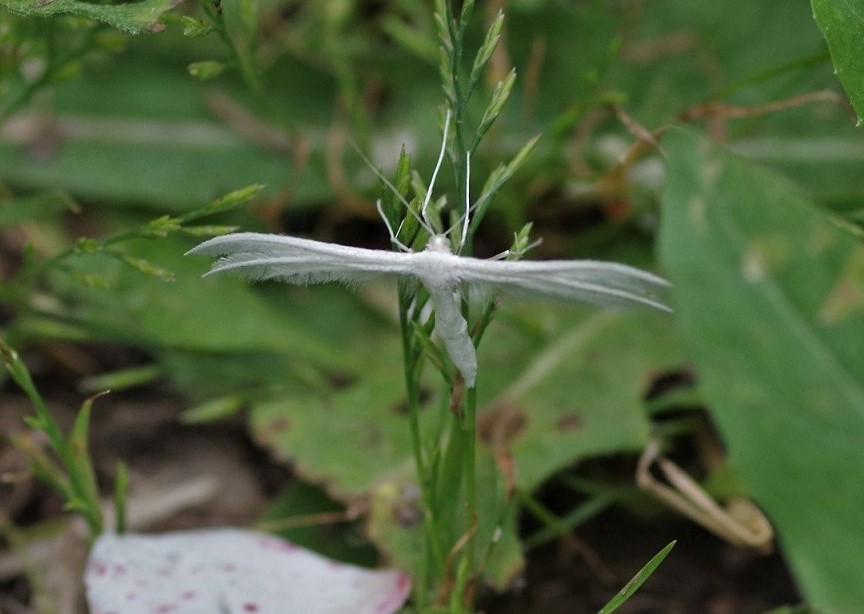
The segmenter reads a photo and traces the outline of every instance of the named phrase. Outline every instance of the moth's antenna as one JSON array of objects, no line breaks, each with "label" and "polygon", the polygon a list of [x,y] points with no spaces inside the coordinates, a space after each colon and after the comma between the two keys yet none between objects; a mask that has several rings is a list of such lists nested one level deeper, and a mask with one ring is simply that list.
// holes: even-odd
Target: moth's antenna
[{"label": "moth's antenna", "polygon": [[425,221],[428,205],[432,195],[435,182],[445,154],[451,114],[449,107],[446,113],[441,147],[437,161],[421,208],[421,214]]},{"label": "moth's antenna", "polygon": [[[362,160],[396,197],[405,207],[408,212],[413,215],[423,229],[432,237],[436,234],[434,230],[414,209],[412,209],[409,203],[387,177],[366,157],[357,144],[352,141],[352,145]],[[387,223],[388,229],[390,229],[389,223]],[[379,208],[379,215],[382,210]]]},{"label": "moth's antenna", "polygon": [[471,211],[470,192],[471,157],[471,152],[466,150],[466,174],[465,197],[465,211],[460,242],[459,252],[460,254],[466,242],[469,225],[470,215]]},{"label": "moth's antenna", "polygon": [[457,220],[454,224],[445,234],[445,236],[454,230],[458,224],[462,223],[463,226],[460,238],[460,243],[456,253],[460,253],[466,243],[470,217],[470,214],[474,208],[470,203],[470,151],[466,151],[466,177],[465,200],[465,212]]}]

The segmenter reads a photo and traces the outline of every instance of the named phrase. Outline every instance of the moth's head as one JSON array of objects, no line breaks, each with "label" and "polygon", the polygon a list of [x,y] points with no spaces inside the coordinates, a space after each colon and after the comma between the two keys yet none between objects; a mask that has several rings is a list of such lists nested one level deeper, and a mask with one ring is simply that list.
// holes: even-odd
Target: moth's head
[{"label": "moth's head", "polygon": [[452,253],[452,246],[450,240],[445,236],[441,234],[431,235],[426,248],[427,250],[442,253]]}]

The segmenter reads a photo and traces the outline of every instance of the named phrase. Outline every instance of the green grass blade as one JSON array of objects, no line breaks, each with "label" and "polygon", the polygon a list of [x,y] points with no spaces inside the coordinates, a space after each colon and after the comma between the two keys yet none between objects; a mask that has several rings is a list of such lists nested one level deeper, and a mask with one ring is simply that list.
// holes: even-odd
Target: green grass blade
[{"label": "green grass blade", "polygon": [[645,582],[662,562],[678,541],[672,541],[650,560],[597,614],[609,614],[617,609],[627,601]]}]

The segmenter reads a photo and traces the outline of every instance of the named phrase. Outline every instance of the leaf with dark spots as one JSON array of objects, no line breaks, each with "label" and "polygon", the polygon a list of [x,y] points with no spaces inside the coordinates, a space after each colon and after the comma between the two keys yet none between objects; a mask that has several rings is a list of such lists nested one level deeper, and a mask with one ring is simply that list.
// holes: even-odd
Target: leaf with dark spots
[{"label": "leaf with dark spots", "polygon": [[576,430],[582,430],[585,426],[585,420],[582,414],[576,411],[572,411],[562,415],[556,420],[555,425],[556,428],[563,431]]}]

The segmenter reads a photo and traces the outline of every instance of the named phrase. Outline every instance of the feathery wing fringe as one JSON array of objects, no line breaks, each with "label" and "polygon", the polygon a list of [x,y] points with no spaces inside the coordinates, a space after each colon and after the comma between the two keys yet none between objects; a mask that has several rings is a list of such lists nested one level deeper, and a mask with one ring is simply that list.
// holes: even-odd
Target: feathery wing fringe
[{"label": "feathery wing fringe", "polygon": [[255,233],[235,233],[208,240],[186,253],[219,257],[208,274],[234,272],[253,280],[275,279],[297,284],[309,284],[335,281],[353,285],[381,275],[401,276],[426,282],[459,284],[469,297],[486,297],[498,293],[525,299],[544,299],[565,302],[582,302],[611,307],[645,306],[671,312],[668,297],[669,283],[653,274],[622,264],[586,260],[566,261],[513,261],[485,260],[426,250],[418,253],[405,253],[357,248],[286,236]]},{"label": "feathery wing fringe", "polygon": [[421,252],[405,253],[357,248],[286,236],[236,232],[209,240],[186,253],[218,257],[208,274],[234,272],[254,280],[274,279],[297,284],[308,284],[335,281],[353,285],[377,276],[389,275],[422,282],[429,292],[436,312],[435,330],[441,338],[453,363],[462,374],[468,387],[474,388],[477,368],[476,354],[456,293],[458,286],[470,297],[500,293],[531,299],[548,299],[566,302],[584,302],[613,307],[646,306],[665,311],[672,311],[665,297],[669,287],[668,282],[647,272],[620,264],[591,261],[513,261],[485,260],[455,255],[432,246]]},{"label": "feathery wing fringe", "polygon": [[[622,308],[626,307],[643,306],[670,312],[669,295],[670,284],[666,280],[636,268],[620,264],[596,261],[487,261],[467,258],[461,278],[468,287],[469,294],[479,292],[481,296],[498,293],[516,298],[553,300],[560,302],[583,302],[602,306]],[[498,265],[493,268],[487,265]]]},{"label": "feathery wing fringe", "polygon": [[188,251],[187,255],[220,256],[206,275],[228,272],[232,272],[254,281],[273,279],[302,285],[329,282],[340,282],[352,285],[383,275],[411,275],[410,254],[405,254],[351,247],[286,236],[252,233],[234,233],[213,238]]}]

